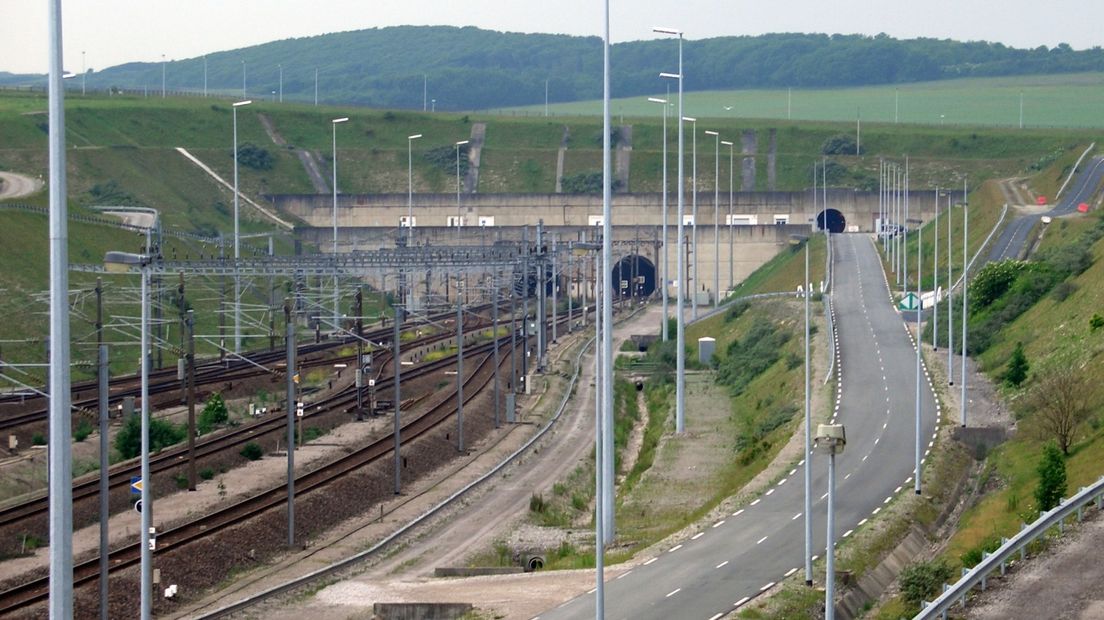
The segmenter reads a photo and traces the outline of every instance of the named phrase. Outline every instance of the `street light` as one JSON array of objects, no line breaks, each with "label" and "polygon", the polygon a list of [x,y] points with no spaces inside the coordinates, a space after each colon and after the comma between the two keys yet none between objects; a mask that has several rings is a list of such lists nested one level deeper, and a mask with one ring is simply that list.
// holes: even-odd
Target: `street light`
[{"label": "street light", "polygon": [[165,55],[163,54],[161,55],[162,63],[162,91],[161,93],[163,100],[166,96],[166,72]]},{"label": "street light", "polygon": [[715,172],[714,183],[715,187],[714,206],[714,252],[715,258],[714,281],[714,308],[716,309],[719,304],[719,205],[719,150],[720,142],[719,133],[715,131],[706,131],[706,135],[711,135],[715,137]]},{"label": "street light", "polygon": [[691,253],[693,257],[693,281],[695,289],[691,291],[690,301],[691,305],[691,320],[697,320],[697,309],[696,288],[698,284],[698,261],[696,228],[697,220],[697,193],[696,184],[697,180],[696,171],[696,117],[683,117],[683,121],[692,122],[692,154],[691,191],[692,195],[691,244]]},{"label": "street light", "polygon": [[461,203],[461,191],[460,168],[460,147],[469,144],[469,140],[455,142],[456,154],[457,204],[457,218],[456,222],[457,230],[457,239],[459,243],[461,234],[460,227],[462,226]]},{"label": "street light", "polygon": [[279,76],[278,81],[278,88],[279,96],[278,100],[281,104],[283,101],[283,90],[282,86],[283,82],[283,75],[282,64],[278,64],[278,72]]},{"label": "street light", "polygon": [[663,105],[662,151],[663,155],[662,192],[662,233],[664,248],[664,254],[662,268],[662,303],[663,307],[661,331],[663,341],[668,341],[668,295],[667,286],[669,279],[667,250],[668,234],[668,203],[667,162],[667,99],[650,97],[647,101]]},{"label": "street light", "polygon": [[734,289],[734,253],[733,226],[733,201],[734,179],[734,142],[730,141],[721,141],[722,145],[730,146],[730,172],[729,195],[728,223],[729,235],[729,265],[730,277],[729,290]]},{"label": "street light", "polygon": [[846,443],[844,426],[840,424],[818,424],[815,450],[829,456],[828,479],[829,485],[827,515],[826,569],[825,584],[825,620],[834,620],[834,502],[835,480],[835,455],[843,453]]},{"label": "street light", "polygon": [[[234,186],[234,256],[235,260],[234,279],[235,284],[234,309],[234,326],[235,330],[234,349],[236,354],[241,354],[241,331],[240,308],[241,285],[237,262],[240,257],[239,193],[237,110],[240,107],[251,104],[251,99],[232,103],[233,119],[233,156]],[[243,65],[243,91],[244,89],[244,60]]]},{"label": "street light", "polygon": [[140,383],[141,413],[141,474],[141,525],[140,530],[141,576],[140,611],[142,620],[147,620],[151,617],[152,603],[152,550],[150,546],[152,499],[149,456],[150,451],[149,436],[149,318],[150,314],[149,291],[149,266],[152,258],[148,255],[112,251],[106,253],[104,260],[105,270],[111,273],[124,273],[137,266],[141,272]]},{"label": "street light", "polygon": [[348,117],[332,119],[332,147],[333,159],[332,172],[333,176],[332,181],[333,238],[332,243],[332,252],[335,265],[333,277],[333,326],[335,330],[339,328],[339,286],[336,265],[338,249],[338,221],[337,212],[338,208],[337,197],[338,192],[337,177],[337,164],[336,131],[337,125],[349,121]]},{"label": "street light", "polygon": [[677,200],[678,206],[676,251],[677,279],[676,344],[676,434],[682,434],[685,428],[685,325],[683,309],[684,297],[684,258],[683,254],[684,164],[683,101],[683,55],[682,50],[683,32],[675,29],[659,27],[654,27],[653,32],[678,36],[679,41],[678,66],[678,73],[660,73],[661,78],[678,79],[678,116],[679,120],[678,133],[678,187]]},{"label": "street light", "polygon": [[241,61],[242,71],[242,96],[244,99],[247,95],[246,78],[247,73],[246,68],[246,62],[243,58]]}]

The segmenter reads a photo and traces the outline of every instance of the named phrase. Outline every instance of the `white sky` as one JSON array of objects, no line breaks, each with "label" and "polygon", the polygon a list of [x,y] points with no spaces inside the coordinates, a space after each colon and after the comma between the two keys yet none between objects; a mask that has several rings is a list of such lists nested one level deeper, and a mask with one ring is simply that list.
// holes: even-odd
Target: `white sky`
[{"label": "white sky", "polygon": [[[87,67],[99,69],[126,62],[184,58],[286,38],[401,24],[475,26],[494,30],[600,35],[603,9],[600,0],[223,0],[71,0],[63,3],[65,69],[81,71],[81,51],[85,51]],[[926,37],[998,41],[1017,47],[1053,46],[1065,41],[1078,50],[1101,44],[1104,2],[1063,0],[792,0],[611,0],[611,38],[616,42],[651,37],[650,28],[655,25],[682,28],[689,39],[770,32],[886,33],[899,38]],[[0,71],[45,73],[48,66],[48,0],[0,0]]]}]

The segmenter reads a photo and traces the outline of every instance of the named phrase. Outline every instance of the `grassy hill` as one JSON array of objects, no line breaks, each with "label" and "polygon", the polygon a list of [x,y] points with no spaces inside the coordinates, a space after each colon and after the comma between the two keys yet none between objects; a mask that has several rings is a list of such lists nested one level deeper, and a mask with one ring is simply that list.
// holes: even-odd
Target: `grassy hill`
[{"label": "grassy hill", "polygon": [[[895,122],[936,126],[989,126],[1019,128],[1020,92],[1024,97],[1024,126],[1028,128],[1053,127],[1104,128],[1104,73],[1078,73],[1072,74],[974,78],[845,88],[712,90],[684,93],[684,114],[688,116],[733,119],[781,119],[848,122],[853,129],[859,116],[865,129],[871,123],[889,124]],[[642,116],[659,115],[659,108],[645,99],[649,96],[665,97],[666,93],[654,89],[645,95],[617,98],[610,102],[613,115]],[[601,99],[551,104],[548,111],[554,116],[601,115]],[[502,109],[501,113],[543,117],[544,109],[542,104]]]}]

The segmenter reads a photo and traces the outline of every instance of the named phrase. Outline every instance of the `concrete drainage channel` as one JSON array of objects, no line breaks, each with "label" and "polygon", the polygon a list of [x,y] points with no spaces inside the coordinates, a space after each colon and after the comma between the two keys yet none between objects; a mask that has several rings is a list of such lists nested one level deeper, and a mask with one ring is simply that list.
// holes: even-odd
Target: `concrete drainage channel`
[{"label": "concrete drainage channel", "polygon": [[[288,582],[264,591],[254,596],[196,617],[200,620],[223,618],[269,599],[289,592],[352,567],[374,555],[480,485],[495,476],[544,436],[561,417],[574,392],[581,370],[581,359],[594,342],[593,335],[581,348],[574,361],[574,372],[554,415],[535,435],[491,470],[377,543],[367,550]],[[459,617],[471,610],[472,605],[447,603],[437,604],[412,603],[408,604],[375,604],[374,613],[381,618],[400,620],[441,620]],[[528,564],[538,562],[537,569],[542,568],[544,560],[539,555],[527,558],[526,569],[533,570]],[[451,605],[467,605],[467,610],[457,614]]]}]

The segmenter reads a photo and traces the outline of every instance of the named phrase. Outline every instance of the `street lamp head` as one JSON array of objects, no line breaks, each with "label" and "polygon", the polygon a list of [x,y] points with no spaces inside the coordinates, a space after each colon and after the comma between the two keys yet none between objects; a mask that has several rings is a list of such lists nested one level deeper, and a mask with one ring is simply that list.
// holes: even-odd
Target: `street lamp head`
[{"label": "street lamp head", "polygon": [[681,79],[681,74],[677,73],[662,72],[658,75],[662,78],[673,79]]},{"label": "street lamp head", "polygon": [[686,116],[682,117],[683,121],[695,123],[697,119],[694,117],[687,117]]},{"label": "street lamp head", "polygon": [[416,134],[408,136],[408,140],[412,140],[421,138],[424,134]]},{"label": "street lamp head", "polygon": [[720,142],[723,145],[731,146],[729,147],[734,146],[734,142],[725,140]]},{"label": "street lamp head", "polygon": [[662,104],[666,104],[668,100],[660,98],[650,97],[647,100],[650,102]]},{"label": "street lamp head", "polygon": [[333,119],[331,122],[334,124],[343,123],[349,121],[349,117],[343,117],[341,118]]},{"label": "street lamp head", "polygon": [[115,251],[109,251],[105,253],[104,262],[104,266],[106,271],[110,273],[126,273],[130,271],[132,267],[144,267],[150,263],[150,255]]},{"label": "street lamp head", "polygon": [[710,130],[706,130],[704,133],[707,135],[715,136],[719,136],[719,133],[715,131]]},{"label": "street lamp head", "polygon": [[469,140],[463,140],[455,143],[455,146],[460,146],[464,145],[469,144]]},{"label": "street lamp head", "polygon": [[817,428],[817,433],[815,438],[814,449],[819,452],[832,455],[843,454],[846,443],[844,424],[819,424]]},{"label": "street lamp head", "polygon": [[653,27],[652,30],[655,33],[674,35],[678,36],[682,36],[683,32],[680,30],[664,27]]},{"label": "street lamp head", "polygon": [[236,102],[232,104],[232,107],[238,107],[248,105],[252,103],[252,100],[246,100],[242,101]]}]

